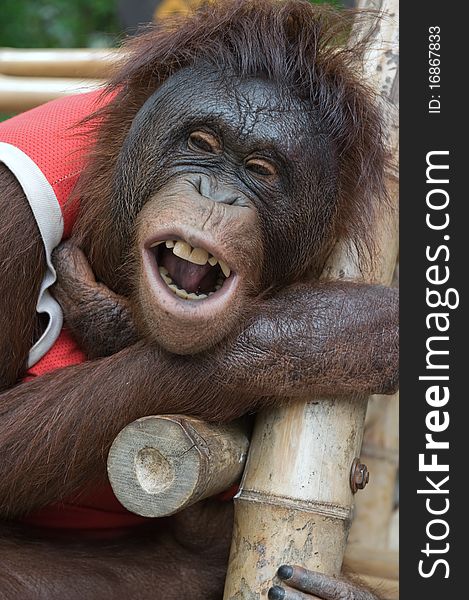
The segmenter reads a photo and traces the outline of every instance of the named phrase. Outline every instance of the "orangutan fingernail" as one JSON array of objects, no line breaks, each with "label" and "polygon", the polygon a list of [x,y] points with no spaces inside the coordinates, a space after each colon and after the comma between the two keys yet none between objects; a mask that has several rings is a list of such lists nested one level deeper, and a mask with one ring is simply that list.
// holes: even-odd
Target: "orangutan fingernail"
[{"label": "orangutan fingernail", "polygon": [[291,578],[293,574],[293,569],[291,566],[287,565],[283,565],[281,566],[280,566],[277,572],[278,577],[283,580],[286,580]]},{"label": "orangutan fingernail", "polygon": [[278,586],[273,586],[275,587],[270,588],[268,592],[268,599],[271,600],[282,600],[285,596],[285,591],[282,587]]}]

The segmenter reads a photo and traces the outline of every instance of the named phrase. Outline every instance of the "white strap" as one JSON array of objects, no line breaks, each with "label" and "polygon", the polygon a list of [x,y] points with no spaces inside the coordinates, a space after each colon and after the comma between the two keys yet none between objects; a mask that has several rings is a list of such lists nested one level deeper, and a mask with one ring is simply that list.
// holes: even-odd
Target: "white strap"
[{"label": "white strap", "polygon": [[28,368],[37,363],[51,348],[59,336],[63,322],[63,315],[60,306],[51,295],[48,288],[56,282],[56,273],[51,261],[52,250],[60,243],[63,233],[63,220],[62,211],[53,189],[43,173],[30,157],[16,147],[8,143],[0,142],[0,159],[16,177],[22,188],[30,205],[38,226],[44,245],[47,265],[47,269],[40,289],[36,309],[38,313],[44,313],[48,315],[49,319],[46,329],[41,337],[31,348],[28,359]]}]

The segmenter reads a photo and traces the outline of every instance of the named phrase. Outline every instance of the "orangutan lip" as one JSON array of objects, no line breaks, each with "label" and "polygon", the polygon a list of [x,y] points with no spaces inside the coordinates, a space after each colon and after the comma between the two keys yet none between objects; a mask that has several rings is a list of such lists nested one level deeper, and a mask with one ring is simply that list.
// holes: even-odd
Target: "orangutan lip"
[{"label": "orangutan lip", "polygon": [[226,279],[220,289],[210,294],[205,298],[194,300],[189,294],[187,299],[180,297],[164,280],[159,270],[159,266],[152,251],[147,248],[143,255],[144,263],[144,271],[155,296],[155,300],[160,304],[167,314],[184,320],[197,322],[202,319],[204,320],[214,318],[218,314],[223,314],[229,309],[236,294],[240,283],[238,275],[232,273],[230,277]]}]

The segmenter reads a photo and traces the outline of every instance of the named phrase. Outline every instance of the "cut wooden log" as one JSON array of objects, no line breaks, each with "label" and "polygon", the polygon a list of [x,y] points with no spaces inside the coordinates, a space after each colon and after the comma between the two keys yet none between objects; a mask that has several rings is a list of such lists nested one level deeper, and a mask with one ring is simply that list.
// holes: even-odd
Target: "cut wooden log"
[{"label": "cut wooden log", "polygon": [[[182,416],[168,415],[142,418],[127,426],[117,437],[110,451],[108,462],[108,472],[115,494],[124,506],[138,514],[150,517],[164,517],[179,511],[203,498],[224,491],[237,483],[244,467],[248,444],[247,432],[241,422],[221,426],[206,423],[198,419]],[[344,568],[362,577],[373,578],[389,582],[398,579],[399,568],[397,552],[372,549],[356,545],[348,545],[345,553]]]},{"label": "cut wooden log", "polygon": [[214,425],[189,417],[168,415],[144,417],[130,424],[121,431],[113,443],[108,456],[108,475],[115,495],[127,509],[137,514],[149,517],[168,516],[198,501],[225,491],[239,480],[243,470],[249,442],[241,421],[223,425]]}]

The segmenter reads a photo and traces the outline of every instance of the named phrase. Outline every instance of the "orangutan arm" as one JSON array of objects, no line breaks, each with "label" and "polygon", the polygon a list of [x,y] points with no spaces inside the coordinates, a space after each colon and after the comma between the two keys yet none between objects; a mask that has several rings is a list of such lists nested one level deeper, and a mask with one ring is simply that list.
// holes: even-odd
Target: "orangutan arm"
[{"label": "orangutan arm", "polygon": [[84,600],[134,600],[153,600],[158,597],[167,600],[188,599],[218,600],[222,597],[226,566],[231,539],[232,513],[231,503],[207,500],[169,519],[157,520],[125,532],[115,532],[112,538],[87,537],[82,531],[79,535],[56,535],[50,530],[43,533],[12,524],[0,524],[0,598],[7,600]]},{"label": "orangutan arm", "polygon": [[21,514],[77,491],[93,478],[104,479],[108,448],[118,432],[131,421],[149,414],[179,413],[196,415],[207,420],[230,420],[250,411],[294,397],[300,398],[318,395],[359,395],[392,392],[397,384],[397,294],[395,290],[373,286],[346,284],[325,284],[315,286],[296,286],[263,303],[241,332],[209,353],[192,356],[177,356],[163,352],[156,346],[143,340],[111,356],[59,370],[14,387],[0,395],[0,512],[6,516]]},{"label": "orangutan arm", "polygon": [[131,304],[128,299],[118,295],[104,285],[96,281],[95,277],[83,252],[69,239],[53,251],[53,259],[57,275],[57,282],[53,288],[54,296],[62,308],[66,325],[80,345],[88,358],[98,358],[112,355],[136,342],[139,336],[134,323]]},{"label": "orangutan arm", "polygon": [[32,212],[20,184],[4,164],[0,163],[0,347],[0,391],[11,386],[22,376],[29,351],[34,341],[35,330],[37,326],[36,307],[40,285],[44,276],[46,266],[43,243]]}]

